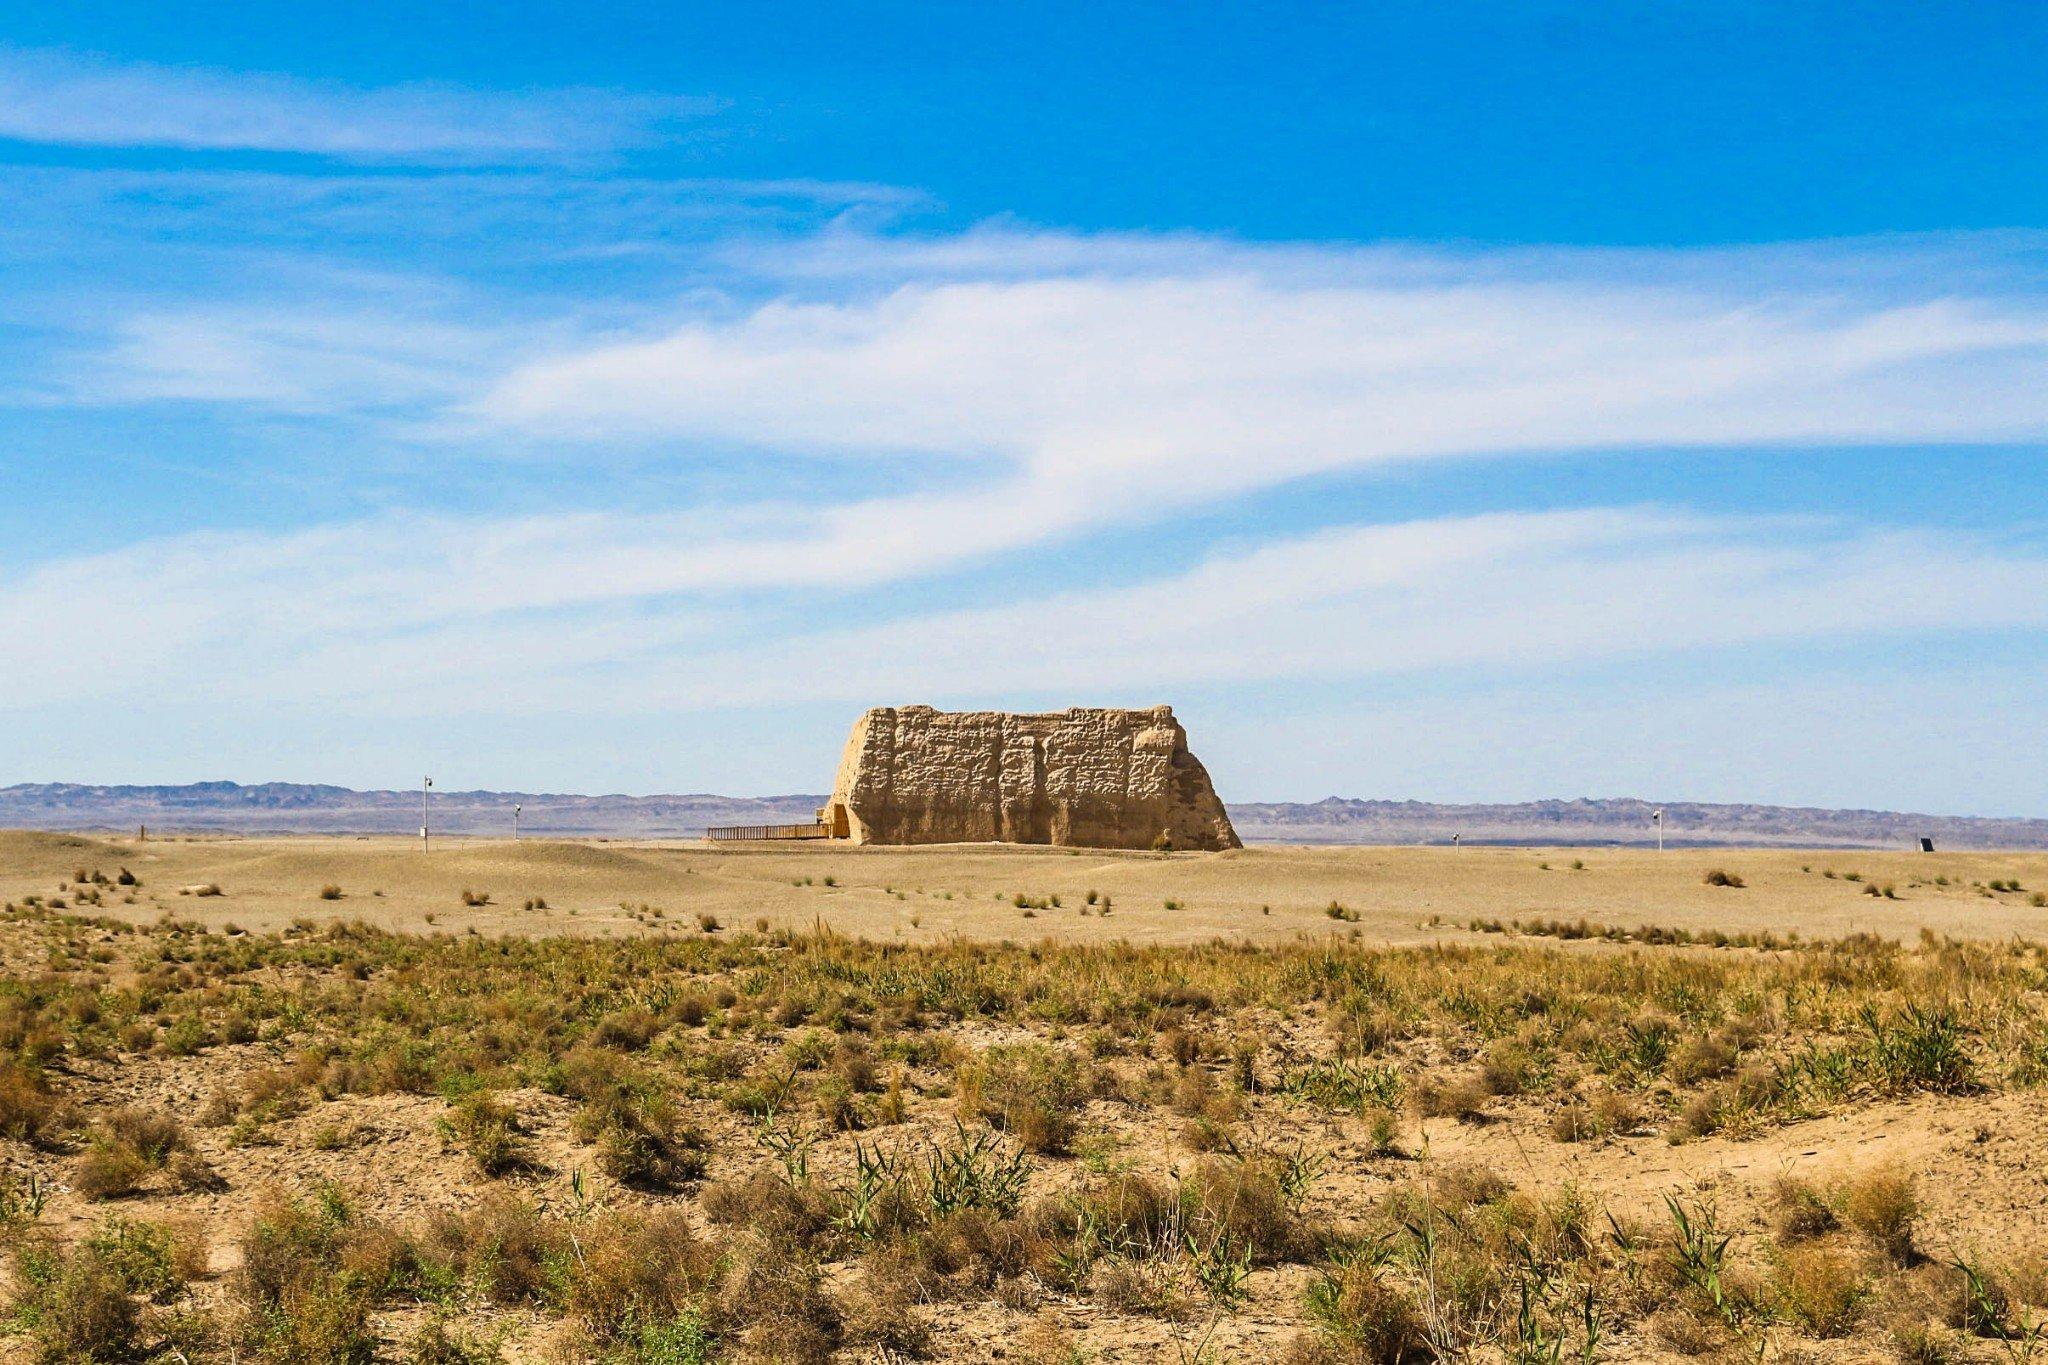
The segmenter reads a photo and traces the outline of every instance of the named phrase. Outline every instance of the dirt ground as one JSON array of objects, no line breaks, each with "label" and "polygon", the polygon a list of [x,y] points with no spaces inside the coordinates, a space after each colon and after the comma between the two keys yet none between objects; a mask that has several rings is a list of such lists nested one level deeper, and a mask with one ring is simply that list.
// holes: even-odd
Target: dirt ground
[{"label": "dirt ground", "polygon": [[[402,931],[588,935],[695,932],[700,914],[733,928],[820,929],[883,941],[994,940],[1174,944],[1223,938],[1272,943],[1341,931],[1372,943],[1416,943],[1463,935],[1471,919],[1557,918],[1628,928],[1643,924],[1728,933],[1794,931],[1813,939],[1867,932],[1908,940],[1924,928],[1949,937],[1992,939],[2048,933],[2048,910],[2030,904],[2033,889],[2048,884],[2048,853],[1888,853],[1824,851],[1259,846],[1226,853],[1157,854],[971,845],[906,849],[659,842],[441,840],[423,854],[416,841],[385,838],[115,839],[0,831],[0,900],[44,892],[77,870],[132,868],[145,885],[132,904],[110,895],[98,912],[132,918],[175,915],[257,931],[337,917]],[[1741,878],[1740,889],[1704,884],[1715,868]],[[218,885],[220,896],[179,895],[180,888]],[[1110,899],[1110,914],[1091,912],[1088,892]],[[490,897],[484,906],[464,905],[464,891]],[[2028,892],[1988,890],[2011,879]],[[1866,894],[1889,883],[1895,898]],[[319,897],[332,884],[341,899]]]},{"label": "dirt ground", "polygon": [[[1017,1044],[1079,1059],[1071,1139],[1030,1157],[1029,1204],[1095,1192],[1126,1176],[1185,1191],[1219,1162],[1308,1162],[1294,1221],[1371,1248],[1407,1189],[1454,1190],[1482,1171],[1546,1210],[1583,1200],[1595,1244],[1551,1280],[1613,1295],[1604,1337],[1559,1356],[1622,1362],[2027,1359],[1950,1307],[1963,1266],[1996,1266],[2011,1302],[1998,1330],[2031,1333],[2048,1300],[2048,1043],[2042,959],[2048,854],[1260,847],[1224,854],[1153,855],[974,846],[910,850],[668,843],[353,839],[124,839],[0,832],[0,932],[12,1032],[74,1114],[68,1132],[0,1140],[0,1178],[42,1192],[29,1231],[80,1247],[116,1218],[198,1230],[205,1261],[176,1302],[231,1322],[252,1218],[270,1202],[333,1182],[381,1227],[474,1213],[508,1191],[579,1236],[619,1211],[676,1208],[747,1256],[761,1230],[717,1216],[712,1194],[783,1169],[775,1134],[805,1135],[807,1197],[844,1201],[863,1148],[911,1154],[966,1140],[963,1069]],[[1182,1280],[1173,1312],[1095,1277],[1063,1283],[1041,1249],[978,1282],[963,1268],[918,1307],[924,1359],[984,1362],[1367,1361],[1373,1351],[1316,1329],[1306,1309],[1339,1253],[1277,1253],[1251,1267],[1227,1312],[1203,1306],[1181,1252],[1128,1264]],[[601,1095],[549,1077],[562,1058],[616,1055],[639,1094],[666,1094],[706,1154],[704,1171],[656,1194],[607,1177],[587,1120]],[[494,1301],[463,1287],[438,1307],[395,1293],[375,1304],[376,1360],[449,1360],[407,1345],[431,1318],[491,1345],[475,1361],[703,1359],[578,1348],[559,1306]],[[1785,1180],[1833,1191],[1876,1170],[1910,1176],[1919,1213],[1910,1254],[1887,1261],[1844,1223],[1809,1247],[1783,1232]],[[1826,940],[1868,933],[1914,946],[1792,953],[1583,943],[1472,930],[1472,920],[1593,923]],[[92,1197],[80,1172],[127,1112],[176,1116],[212,1184],[148,1173],[134,1190]],[[1743,1308],[1725,1329],[1696,1288],[1632,1288],[1623,1270],[1670,1260],[1672,1199],[1725,1232]],[[1924,1061],[1908,1080],[1879,1083],[1888,1041],[1938,998],[1959,1010],[1967,1079]],[[482,1084],[509,1109],[522,1156],[514,1173],[485,1176],[450,1128],[457,1098]],[[1796,1267],[1836,1256],[1859,1277],[1849,1325],[1829,1336],[1801,1325]],[[828,1294],[853,1305],[886,1255],[855,1255],[828,1233],[816,1239]],[[1350,1066],[1387,1071],[1398,1098],[1328,1100],[1312,1082]],[[1492,1304],[1480,1360],[1537,1360],[1506,1346],[1513,1305]],[[1475,1226],[1551,1216],[1484,1201],[1450,1206]],[[1627,1116],[1566,1137],[1563,1120],[1624,1094]],[[912,1358],[856,1339],[852,1308],[835,1361]],[[0,1359],[37,1359],[19,1309]],[[1091,1015],[1086,972],[1129,990]],[[1570,1290],[1544,1306],[1553,1330],[1574,1332]],[[1835,1088],[1783,1080],[1832,1056]],[[1667,1051],[1639,1055],[1630,1039],[1668,1027]],[[1627,1226],[1651,1229],[1640,1253],[1618,1249]],[[1403,1242],[1401,1284],[1417,1283],[1416,1249]],[[780,1085],[766,1118],[747,1094]],[[420,939],[349,933],[353,920]],[[1922,1318],[1936,1354],[1912,1354]]]}]

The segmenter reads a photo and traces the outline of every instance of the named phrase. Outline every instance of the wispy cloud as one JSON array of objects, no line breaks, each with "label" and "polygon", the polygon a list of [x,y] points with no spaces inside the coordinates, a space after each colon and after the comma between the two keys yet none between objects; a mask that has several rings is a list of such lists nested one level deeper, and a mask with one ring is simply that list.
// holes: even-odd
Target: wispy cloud
[{"label": "wispy cloud", "polygon": [[1193,685],[1355,680],[1447,669],[1561,670],[1621,657],[2048,627],[2048,552],[1969,538],[1781,519],[1742,520],[1627,508],[1478,516],[1342,528],[1296,536],[1133,584],[972,608],[922,610],[856,629],[819,625],[816,591],[780,608],[706,593],[697,549],[712,519],[603,515],[496,520],[395,517],[281,536],[197,535],[49,565],[0,592],[0,632],[11,638],[119,639],[117,654],[55,658],[25,652],[0,663],[0,694],[21,709],[68,699],[262,701],[413,714],[422,706],[506,712],[679,710],[829,701],[1001,699],[1021,686],[1071,696],[1156,696]]},{"label": "wispy cloud", "polygon": [[[782,525],[780,534],[712,532],[675,549],[664,571],[673,591],[901,581],[1057,543],[1097,528],[1148,524],[1303,479],[1416,462],[1551,458],[1558,453],[1643,448],[1666,460],[1703,446],[2015,441],[2048,437],[2048,299],[2026,282],[1997,282],[1993,252],[1946,242],[1808,248],[1827,264],[1794,271],[1795,247],[1701,253],[1509,252],[1249,245],[1194,238],[1088,238],[991,230],[917,247],[826,229],[735,264],[707,248],[689,292],[555,301],[399,276],[327,286],[329,297],[132,313],[70,365],[58,395],[92,402],[193,401],[241,411],[374,417],[421,454],[524,455],[602,468],[615,451],[661,449],[678,470],[704,449],[743,449],[787,466],[828,462],[926,473],[799,511],[727,502],[725,513]],[[813,256],[822,249],[841,264],[821,282]]]},{"label": "wispy cloud", "polygon": [[[476,472],[449,516],[400,510],[266,532],[192,533],[89,556],[42,555],[0,588],[0,637],[114,639],[120,649],[0,658],[0,707],[278,707],[359,716],[705,713],[731,708],[1175,697],[1186,692],[1523,673],[1551,681],[1617,659],[1714,657],[2040,631],[2048,622],[2048,552],[1964,533],[1622,506],[1326,527],[1312,514],[1276,526],[1232,517],[1233,504],[1296,482],[1425,462],[1449,470],[1613,449],[1671,461],[1707,446],[2029,441],[2048,433],[2048,297],[1981,243],[1811,247],[1635,254],[1253,245],[1187,237],[1090,238],[1006,228],[915,242],[833,227],[703,236],[655,273],[574,275],[563,260],[677,238],[658,189],[629,189],[552,238],[546,291],[499,255],[489,269],[370,268],[283,249],[236,259],[233,283],[101,304],[47,402],[207,406],[206,417],[317,419],[323,437],[368,418],[358,449]],[[357,209],[350,192],[285,181],[193,187],[193,193],[304,195],[325,233]],[[488,485],[544,467],[591,513],[548,516]],[[1102,586],[1052,594],[1037,559],[1090,536]],[[1191,566],[1175,520],[1199,512],[1242,548]],[[421,177],[455,197],[475,178],[496,213],[547,202],[492,177]],[[645,502],[608,485],[637,459],[662,473]],[[720,458],[743,459],[758,480],[696,478]],[[381,199],[362,212],[381,234],[393,219]],[[469,257],[453,212],[447,258]],[[610,231],[645,211],[654,232]]]},{"label": "wispy cloud", "polygon": [[0,48],[0,138],[66,145],[288,152],[361,160],[514,161],[602,153],[677,137],[725,106],[715,98],[582,89],[494,92],[425,83],[365,89],[286,76],[123,61],[64,51]]},{"label": "wispy cloud", "polygon": [[998,698],[1020,680],[1057,695],[1161,695],[1189,685],[1345,681],[1434,670],[1567,669],[1595,661],[1768,645],[1837,643],[1885,637],[2037,628],[2048,624],[2048,551],[1889,528],[1850,528],[1811,519],[1729,519],[1646,509],[1501,514],[1344,528],[1283,539],[1152,581],[991,606],[965,608],[716,653],[644,680],[704,704],[880,697]]},{"label": "wispy cloud", "polygon": [[474,382],[488,356],[509,346],[507,333],[419,317],[400,319],[378,313],[312,313],[285,317],[268,309],[229,309],[186,314],[147,314],[124,319],[114,344],[78,366],[57,401],[124,403],[189,400],[252,405],[283,413],[410,411],[419,404],[460,396]]},{"label": "wispy cloud", "polygon": [[[1190,239],[1088,241],[1012,234],[1007,252],[984,240],[934,244],[921,280],[914,249],[886,243],[836,277],[837,299],[791,296],[684,322],[657,337],[596,344],[514,368],[463,409],[482,434],[596,448],[609,441],[736,441],[806,459],[917,458],[980,471],[977,488],[872,499],[800,529],[774,558],[788,564],[815,556],[907,572],[1066,537],[1088,528],[1158,518],[1302,478],[1426,460],[1529,457],[1604,449],[2016,440],[2048,436],[2048,302],[2029,290],[1969,289],[1940,274],[1903,280],[1872,265],[1859,279],[1849,250],[1821,283],[1791,284],[1773,252],[1637,257],[1623,271],[1603,271],[1604,255],[1265,248]],[[800,278],[811,278],[811,243],[794,247]]]},{"label": "wispy cloud", "polygon": [[[1036,278],[904,284],[876,297],[812,303],[777,300],[735,318],[689,321],[657,339],[601,346],[523,367],[501,380],[473,408],[489,424],[587,441],[650,435],[734,436],[811,451],[919,450],[942,456],[1000,453],[1048,477],[1158,477],[1224,490],[1239,483],[1397,459],[1633,444],[1705,445],[1744,441],[2010,438],[2048,431],[2048,307],[2036,301],[1951,296],[1938,282],[1903,298],[1557,279],[1431,279],[1310,284],[1202,266],[1135,277],[1066,272]],[[1954,401],[1960,383],[1976,401]]]}]

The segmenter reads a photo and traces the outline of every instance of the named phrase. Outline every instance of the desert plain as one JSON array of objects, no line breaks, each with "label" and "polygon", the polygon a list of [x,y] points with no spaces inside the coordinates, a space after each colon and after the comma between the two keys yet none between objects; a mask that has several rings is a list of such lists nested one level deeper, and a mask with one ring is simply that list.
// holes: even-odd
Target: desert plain
[{"label": "desert plain", "polygon": [[[712,844],[701,841],[578,841],[436,838],[424,854],[417,839],[344,837],[138,839],[0,832],[0,900],[48,892],[82,865],[149,873],[133,899],[103,896],[98,912],[139,922],[168,911],[217,929],[280,930],[300,918],[357,920],[389,931],[588,936],[695,932],[700,914],[730,927],[837,933],[883,941],[987,940],[1188,944],[1220,938],[1270,944],[1338,932],[1373,945],[1459,941],[1474,919],[1584,918],[1609,926],[1836,937],[1865,932],[1910,940],[1923,928],[1964,939],[1999,939],[2048,933],[2048,911],[2029,903],[2034,890],[2048,887],[2048,854],[1699,849],[1257,846],[1213,855],[986,845],[898,848],[811,842]],[[1743,879],[1741,889],[1707,884],[1716,869]],[[2027,891],[1988,890],[2011,878]],[[202,885],[219,887],[219,897],[190,894]]]},{"label": "desert plain", "polygon": [[7,1243],[3,1351],[17,1360],[429,1361],[2008,1361],[2048,1353],[2047,855],[1715,849],[1291,848],[1164,854],[973,846],[898,849],[668,842],[151,838],[0,832],[0,1231]]}]

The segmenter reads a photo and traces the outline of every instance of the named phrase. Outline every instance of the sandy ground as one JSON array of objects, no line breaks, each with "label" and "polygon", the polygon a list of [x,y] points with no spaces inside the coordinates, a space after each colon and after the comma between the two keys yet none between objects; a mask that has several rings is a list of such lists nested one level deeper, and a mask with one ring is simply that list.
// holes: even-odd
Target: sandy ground
[{"label": "sandy ground", "polygon": [[[880,939],[1284,940],[1337,933],[1383,944],[1471,938],[1468,920],[1536,918],[1829,937],[1863,930],[1908,939],[1923,929],[1967,938],[2042,937],[2048,911],[2029,900],[2048,885],[2048,854],[1261,847],[1228,854],[1151,855],[976,846],[908,850],[666,843],[448,840],[424,855],[411,840],[330,838],[127,840],[0,832],[0,901],[58,897],[82,912],[150,922],[165,914],[264,931],[301,919],[360,919],[396,929],[495,934],[701,934],[700,914],[734,928],[819,926]],[[1340,1222],[1362,1216],[1396,1184],[1469,1162],[1539,1194],[1575,1186],[1615,1213],[1657,1223],[1668,1194],[1711,1202],[1743,1255],[1756,1262],[1779,1176],[1838,1176],[1889,1163],[1920,1174],[1925,1256],[2016,1259],[2048,1250],[2048,1112],[2035,1089],[1842,1105],[1815,1119],[1673,1145],[1662,1132],[1667,1113],[1633,1135],[1566,1144],[1550,1133],[1551,1102],[1530,1096],[1501,1101],[1482,1124],[1403,1116],[1397,1155],[1378,1151],[1364,1116],[1329,1114],[1269,1093],[1254,1100],[1241,1128],[1267,1150],[1316,1152],[1322,1164],[1309,1211]],[[270,1124],[264,1142],[238,1143],[227,1128],[194,1127],[193,1140],[228,1182],[218,1192],[144,1193],[117,1206],[137,1216],[190,1218],[207,1231],[214,1275],[194,1290],[200,1304],[220,1303],[241,1251],[232,1239],[266,1192],[333,1178],[358,1191],[368,1211],[401,1224],[478,1199],[478,1176],[438,1128],[447,1106],[428,1095],[342,1095]],[[1301,1328],[1306,1265],[1255,1271],[1242,1312],[1185,1324],[1114,1312],[1088,1296],[1047,1292],[1024,1309],[974,1294],[931,1307],[934,1360],[1013,1361],[1027,1329],[1054,1323],[1103,1364],[1192,1358],[1204,1341],[1220,1360],[1274,1359]],[[281,1050],[266,1042],[216,1046],[197,1056],[80,1057],[66,1066],[65,1089],[96,1116],[121,1103],[192,1116],[218,1088],[279,1065]],[[1084,1181],[1095,1166],[1167,1177],[1199,1160],[1166,1108],[1091,1100],[1082,1127],[1096,1156],[1041,1160],[1034,1194]],[[569,1210],[592,1155],[570,1132],[573,1101],[522,1089],[505,1093],[524,1119],[534,1166],[512,1183],[545,1210]],[[0,1167],[39,1173],[55,1193],[42,1221],[68,1239],[81,1236],[109,1212],[68,1188],[73,1156],[2,1142]],[[687,1101],[691,1119],[712,1139],[711,1179],[737,1178],[767,1162],[755,1122],[701,1096]],[[550,1358],[555,1321],[532,1310],[473,1309],[464,1325],[506,1337],[511,1365]],[[864,1135],[898,1144],[947,1131],[954,1118],[941,1069],[913,1074],[918,1100],[910,1124]],[[1327,1045],[1313,1017],[1238,1019],[1269,1040],[1271,1073]],[[1872,1315],[1854,1339],[1806,1346],[1781,1358],[1854,1362],[1893,1359]],[[1603,1357],[1622,1364],[1676,1359],[1637,1327]],[[99,906],[76,904],[75,874],[127,868],[141,885],[99,887]],[[951,1041],[980,1046],[1027,1035],[1005,1024],[955,1028]],[[425,1310],[397,1307],[378,1314],[388,1340],[404,1341]],[[821,1143],[817,1169],[844,1179],[851,1136]],[[1704,884],[1713,867],[1743,878],[1741,889]],[[1897,900],[1863,894],[1868,883],[1892,884]],[[464,906],[463,891],[490,893],[489,905]],[[0,1359],[22,1359],[20,1343],[0,1343]],[[1116,1061],[1136,1076],[1144,1054]],[[1027,919],[1015,897],[1043,902]],[[180,893],[213,883],[220,897]],[[1358,919],[1331,919],[1332,900]]]},{"label": "sandy ground", "polygon": [[[0,900],[52,894],[77,872],[132,870],[141,883],[130,903],[123,888],[106,888],[98,912],[137,920],[175,915],[255,930],[336,917],[413,931],[588,935],[699,932],[700,914],[731,928],[820,928],[881,940],[928,941],[950,937],[1190,943],[1220,937],[1268,942],[1339,932],[1390,944],[1463,936],[1472,918],[1585,918],[1598,924],[1836,936],[1865,931],[1909,939],[1923,928],[1963,938],[2039,937],[2048,931],[2048,910],[2029,903],[2048,883],[2048,853],[1876,853],[1865,851],[1528,849],[1261,846],[1223,854],[1155,854],[971,845],[892,850],[811,844],[716,846],[694,842],[439,841],[425,854],[412,839],[347,838],[148,840],[0,832]],[[1740,889],[1704,885],[1703,873],[1719,867],[1744,879]],[[1110,899],[1111,914],[1085,913],[1090,890]],[[1864,894],[1871,882],[1893,885],[1897,900]],[[180,893],[208,883],[223,889],[217,898]],[[2011,879],[2025,890],[1990,892],[1984,884]],[[489,893],[489,905],[465,906],[463,892]],[[1339,921],[1326,912],[1333,901],[1358,917]],[[341,900],[320,899],[328,884],[342,888]],[[1020,909],[1017,896],[1048,904]]]}]

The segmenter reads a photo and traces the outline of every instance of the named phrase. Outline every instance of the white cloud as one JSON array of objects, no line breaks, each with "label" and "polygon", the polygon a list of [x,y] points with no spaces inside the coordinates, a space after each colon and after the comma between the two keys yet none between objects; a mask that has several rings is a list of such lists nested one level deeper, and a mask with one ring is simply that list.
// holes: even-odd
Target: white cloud
[{"label": "white cloud", "polygon": [[74,362],[56,401],[119,403],[194,401],[251,406],[284,413],[375,413],[452,400],[472,388],[491,356],[504,357],[514,343],[505,331],[447,322],[428,316],[395,317],[385,312],[309,310],[286,315],[268,307],[228,307],[197,311],[139,314],[121,320],[113,343]]},{"label": "white cloud", "polygon": [[829,595],[800,595],[745,613],[693,589],[705,577],[695,549],[709,522],[605,515],[504,521],[394,518],[278,537],[198,535],[45,567],[0,592],[0,632],[5,638],[111,642],[116,650],[12,655],[0,664],[0,694],[18,709],[84,698],[343,707],[364,714],[686,711],[824,701],[1003,699],[1021,691],[1077,697],[1158,697],[1189,686],[1343,681],[1440,670],[1553,672],[1616,658],[2048,626],[2048,555],[1968,538],[1793,520],[1742,522],[1636,508],[1478,516],[1302,534],[1135,585],[914,615],[849,629],[829,626]]},{"label": "white cloud", "polygon": [[970,608],[698,657],[657,691],[707,705],[871,698],[998,698],[1020,686],[1055,695],[1161,695],[1189,685],[1334,682],[1436,670],[1560,669],[1613,658],[2048,626],[2048,553],[1983,544],[1971,538],[1882,528],[1853,530],[1805,519],[1745,522],[1651,511],[1615,509],[1470,517],[1333,530],[1275,542],[1157,581],[985,608]]},{"label": "white cloud", "polygon": [[[421,459],[516,449],[601,481],[616,447],[661,448],[680,488],[699,449],[753,448],[763,463],[838,462],[816,485],[864,489],[827,503],[782,504],[692,488],[693,512],[380,517],[277,534],[193,534],[85,558],[50,560],[0,587],[0,637],[112,645],[0,658],[0,703],[22,717],[87,704],[379,717],[617,716],[929,700],[940,704],[1172,699],[1189,691],[1323,686],[1397,677],[1561,677],[1608,660],[1681,656],[1697,678],[1723,657],[1829,645],[1847,649],[2048,627],[2048,555],[1969,534],[1626,509],[1501,514],[1307,532],[1231,519],[1231,500],[1291,481],[1399,463],[1540,459],[1561,451],[1640,449],[1662,460],[1703,444],[2038,440],[2048,433],[2048,304],[1990,269],[1902,271],[1887,248],[1828,247],[1834,265],[1802,276],[1782,249],[1657,257],[1252,246],[1207,241],[984,233],[927,248],[836,234],[707,273],[698,292],[561,306],[476,285],[412,288],[404,278],[328,282],[301,303],[139,308],[114,328],[99,371],[74,374],[74,401],[202,401],[267,412],[387,416]],[[1179,572],[1146,568],[1177,516],[1200,509],[1252,538],[1246,548]],[[1046,596],[1032,560],[1087,532],[1114,535],[1110,587]],[[940,571],[1001,556],[969,607]],[[618,319],[661,317],[626,335]]]},{"label": "white cloud", "polygon": [[0,48],[0,138],[53,144],[298,152],[361,160],[407,159],[501,161],[589,154],[667,139],[722,106],[713,99],[578,89],[496,93],[427,83],[363,89],[284,76],[127,62],[61,51]]},{"label": "white cloud", "polygon": [[2024,292],[1952,291],[1937,278],[1903,282],[1874,264],[1859,284],[1846,264],[1829,285],[1790,286],[1774,253],[1674,253],[1601,275],[1603,256],[1246,247],[1187,239],[1087,241],[1023,234],[933,245],[921,279],[910,247],[806,247],[795,252],[800,277],[821,249],[867,286],[827,302],[783,297],[735,315],[693,319],[655,338],[587,346],[513,369],[466,409],[481,431],[567,445],[672,439],[741,442],[803,458],[975,461],[983,482],[974,492],[882,498],[846,512],[833,541],[793,540],[781,554],[874,563],[868,528],[891,526],[889,559],[909,571],[1119,522],[1147,520],[1308,476],[1402,462],[1624,448],[2022,440],[2048,436],[2048,304]]}]

